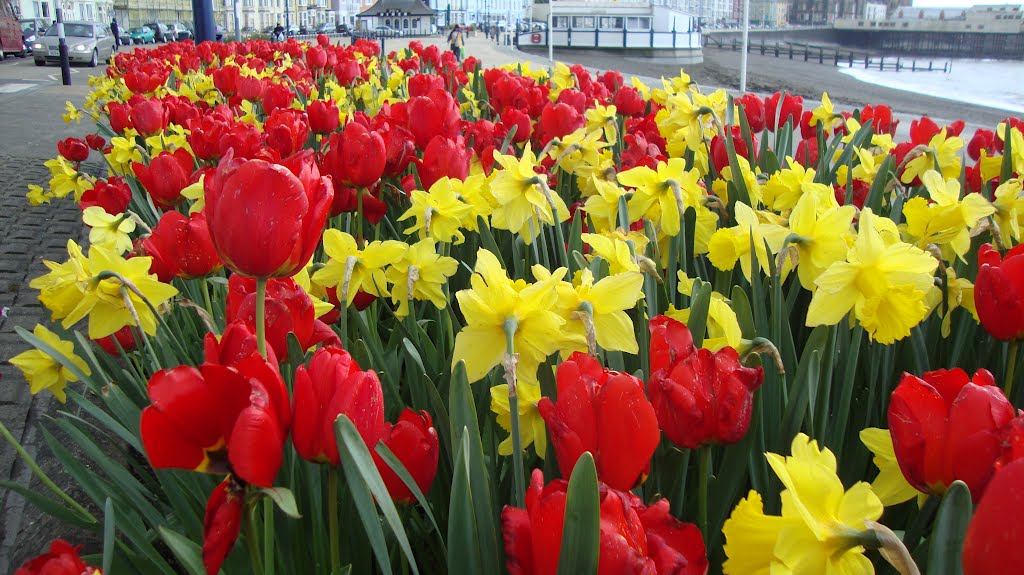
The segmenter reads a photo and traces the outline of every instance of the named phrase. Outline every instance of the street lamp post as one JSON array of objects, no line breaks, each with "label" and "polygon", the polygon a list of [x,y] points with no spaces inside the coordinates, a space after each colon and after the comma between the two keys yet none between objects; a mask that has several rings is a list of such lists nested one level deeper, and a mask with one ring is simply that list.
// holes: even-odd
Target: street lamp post
[{"label": "street lamp post", "polygon": [[740,92],[745,94],[746,90],[748,50],[749,36],[749,22],[750,0],[744,0],[743,8],[742,49],[740,71]]}]

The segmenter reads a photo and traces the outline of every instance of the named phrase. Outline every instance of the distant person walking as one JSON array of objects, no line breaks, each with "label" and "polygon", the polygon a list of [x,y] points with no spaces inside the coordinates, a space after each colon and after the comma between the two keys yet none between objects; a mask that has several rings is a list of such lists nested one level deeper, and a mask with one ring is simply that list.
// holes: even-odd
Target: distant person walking
[{"label": "distant person walking", "polygon": [[451,51],[456,55],[457,61],[461,62],[462,58],[462,51],[464,47],[464,36],[462,26],[459,24],[455,24],[448,36],[448,41]]},{"label": "distant person walking", "polygon": [[273,40],[279,42],[285,42],[285,32],[283,27],[279,22],[273,30]]},{"label": "distant person walking", "polygon": [[118,23],[116,17],[114,17],[111,22],[110,26],[111,32],[114,37],[114,50],[117,51],[120,46],[120,32]]}]

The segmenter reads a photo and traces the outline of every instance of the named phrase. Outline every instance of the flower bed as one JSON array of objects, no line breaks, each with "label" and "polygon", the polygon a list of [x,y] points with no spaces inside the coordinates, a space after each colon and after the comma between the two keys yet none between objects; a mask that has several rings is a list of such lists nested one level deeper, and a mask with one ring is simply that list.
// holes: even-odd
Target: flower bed
[{"label": "flower bed", "polygon": [[[419,43],[385,57],[371,41],[332,47],[324,36],[318,43],[177,44],[119,55],[81,107],[68,103],[66,120],[95,122],[95,135],[59,142],[48,186],[29,189],[29,202],[75,201],[81,207],[91,246],[68,243],[68,259],[32,281],[54,324],[19,333],[36,348],[13,358],[33,388],[79,406],[79,415],[63,412],[47,427],[46,442],[90,500],[78,503],[43,476],[45,492],[20,492],[59,519],[104,533],[104,549],[85,559],[111,573],[336,573],[351,572],[554,573],[871,573],[891,567],[902,573],[996,573],[1021,555],[1022,418],[1014,371],[1024,330],[1021,238],[1024,125],[1013,118],[964,142],[961,123],[941,127],[925,117],[912,123],[909,142],[895,142],[896,124],[884,104],[837,114],[827,96],[811,110],[797,96],[704,94],[683,74],[651,87],[611,71],[595,76],[578,66],[485,68]],[[83,563],[74,547],[58,541],[50,552],[24,567],[29,574],[52,562]],[[88,158],[103,158],[105,173],[85,173]]]}]

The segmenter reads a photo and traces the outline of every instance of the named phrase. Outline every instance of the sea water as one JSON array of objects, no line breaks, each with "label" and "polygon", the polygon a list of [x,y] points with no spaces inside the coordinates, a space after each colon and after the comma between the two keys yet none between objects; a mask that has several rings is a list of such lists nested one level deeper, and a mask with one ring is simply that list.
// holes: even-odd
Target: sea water
[{"label": "sea water", "polygon": [[[953,59],[951,72],[911,72],[909,68],[899,71],[866,70],[862,67],[838,68],[841,72],[861,81],[900,90],[1018,113],[1024,113],[1024,62],[1015,61]],[[912,59],[904,57],[901,62],[909,67]],[[918,62],[927,65],[927,59]]]}]

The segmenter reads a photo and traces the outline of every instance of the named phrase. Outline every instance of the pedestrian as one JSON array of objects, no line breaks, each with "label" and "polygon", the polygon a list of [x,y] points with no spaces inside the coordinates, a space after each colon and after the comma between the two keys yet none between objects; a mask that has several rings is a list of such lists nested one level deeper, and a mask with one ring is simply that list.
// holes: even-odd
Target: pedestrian
[{"label": "pedestrian", "polygon": [[283,26],[278,22],[273,31],[273,40],[279,42],[285,41],[284,30]]},{"label": "pedestrian", "polygon": [[118,51],[120,45],[120,41],[119,26],[117,21],[116,16],[112,19],[110,26],[111,32],[114,37],[114,51]]},{"label": "pedestrian", "polygon": [[462,59],[462,53],[464,46],[464,38],[461,24],[455,24],[452,29],[452,30],[448,36],[448,41],[451,50],[455,55],[459,63]]}]

